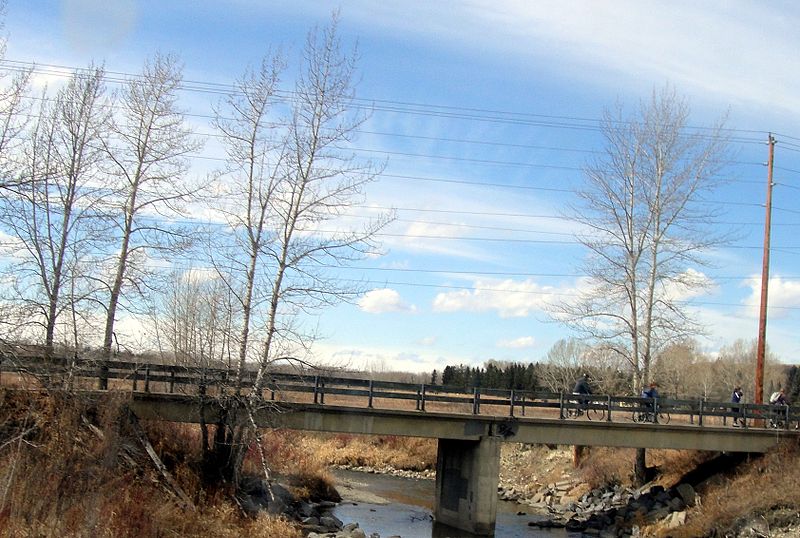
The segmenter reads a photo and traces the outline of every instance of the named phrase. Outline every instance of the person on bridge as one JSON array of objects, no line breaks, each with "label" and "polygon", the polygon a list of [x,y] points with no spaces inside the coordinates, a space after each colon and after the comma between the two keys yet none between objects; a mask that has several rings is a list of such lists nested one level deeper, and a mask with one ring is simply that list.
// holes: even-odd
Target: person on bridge
[{"label": "person on bridge", "polygon": [[[741,400],[743,396],[743,392],[740,386],[736,385],[734,388],[731,397],[731,403],[737,404],[741,403]],[[733,423],[733,427],[744,426],[744,417],[738,416],[734,418]],[[741,407],[737,405],[731,407],[732,412],[736,414],[740,414]]]},{"label": "person on bridge", "polygon": [[782,387],[780,390],[772,394],[770,398],[770,404],[775,405],[788,405],[788,403],[785,395],[785,391]]},{"label": "person on bridge", "polygon": [[640,397],[645,398],[655,399],[659,397],[657,388],[658,384],[655,382],[651,382],[647,388],[643,389]]},{"label": "person on bridge", "polygon": [[[655,381],[649,383],[648,387],[642,390],[641,398],[656,400],[659,396],[657,389],[658,385]],[[646,404],[648,410],[647,413],[647,420],[651,422],[657,422],[657,416],[655,406],[655,401]]]},{"label": "person on bridge", "polygon": [[577,380],[574,386],[572,393],[579,396],[578,401],[581,410],[585,410],[588,406],[587,397],[593,393],[589,383],[589,374],[584,372]]},{"label": "person on bridge", "polygon": [[587,395],[591,395],[592,391],[589,382],[589,377],[588,373],[584,373],[581,377],[578,378],[573,389],[573,394]]}]

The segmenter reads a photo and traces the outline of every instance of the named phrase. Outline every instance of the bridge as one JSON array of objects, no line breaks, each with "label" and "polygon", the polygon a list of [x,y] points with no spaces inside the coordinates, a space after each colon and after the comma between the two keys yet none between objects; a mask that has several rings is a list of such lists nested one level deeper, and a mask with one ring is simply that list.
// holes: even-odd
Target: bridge
[{"label": "bridge", "polygon": [[[258,426],[326,432],[424,437],[438,439],[434,516],[437,521],[475,534],[492,535],[496,518],[500,444],[506,442],[744,452],[765,452],[787,438],[797,438],[800,414],[792,407],[673,399],[647,399],[602,395],[583,396],[548,392],[451,387],[329,376],[273,373],[259,396],[253,416]],[[131,409],[142,419],[194,423],[219,421],[234,395],[232,391],[235,372],[222,368],[204,368],[124,361],[95,361],[70,358],[48,359],[0,355],[0,380],[5,386],[29,378],[36,380],[46,376],[69,379],[76,390],[99,395],[109,390],[131,392]],[[245,373],[242,387],[252,388],[254,371]],[[742,428],[732,428],[734,419],[743,422]]]}]

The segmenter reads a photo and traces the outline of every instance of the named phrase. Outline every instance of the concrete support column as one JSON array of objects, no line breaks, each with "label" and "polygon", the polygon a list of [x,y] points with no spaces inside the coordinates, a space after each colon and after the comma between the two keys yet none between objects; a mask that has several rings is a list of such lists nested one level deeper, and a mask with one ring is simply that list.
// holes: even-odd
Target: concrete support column
[{"label": "concrete support column", "polygon": [[497,488],[499,480],[500,450],[500,437],[486,436],[477,441],[465,440],[439,439],[436,474],[436,487],[434,505],[434,521],[477,535],[490,536],[494,534],[497,509]]}]

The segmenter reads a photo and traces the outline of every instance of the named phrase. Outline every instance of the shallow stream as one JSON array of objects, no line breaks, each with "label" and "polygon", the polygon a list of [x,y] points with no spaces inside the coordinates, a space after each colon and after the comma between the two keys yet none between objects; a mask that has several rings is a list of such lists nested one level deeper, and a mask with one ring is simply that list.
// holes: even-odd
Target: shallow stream
[{"label": "shallow stream", "polygon": [[[434,481],[405,478],[379,474],[372,474],[343,470],[334,470],[336,486],[344,499],[333,513],[345,523],[357,522],[367,535],[376,532],[383,538],[398,536],[405,538],[466,538],[470,536],[463,532],[432,523],[432,508],[434,496]],[[562,529],[542,529],[528,526],[529,522],[545,518],[531,513],[530,507],[513,502],[499,501],[495,538],[556,538],[577,537],[581,534],[568,533]]]}]

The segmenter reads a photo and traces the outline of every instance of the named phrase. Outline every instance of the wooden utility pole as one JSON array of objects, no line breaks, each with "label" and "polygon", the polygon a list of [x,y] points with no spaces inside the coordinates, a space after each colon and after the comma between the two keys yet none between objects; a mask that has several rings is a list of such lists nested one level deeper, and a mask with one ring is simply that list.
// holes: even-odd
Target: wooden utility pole
[{"label": "wooden utility pole", "polygon": [[768,175],[766,199],[766,209],[761,287],[758,336],[755,379],[755,392],[754,403],[763,404],[764,367],[766,344],[766,330],[768,295],[769,266],[770,244],[771,216],[773,180],[774,151],[775,140],[771,133],[768,135],[769,155],[767,164],[768,170]]}]

